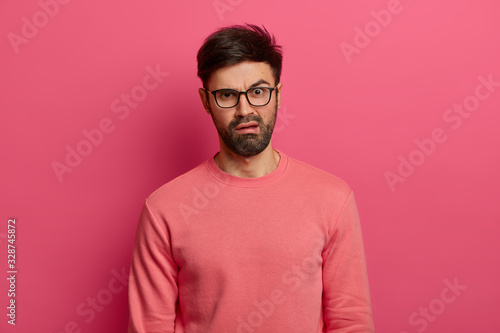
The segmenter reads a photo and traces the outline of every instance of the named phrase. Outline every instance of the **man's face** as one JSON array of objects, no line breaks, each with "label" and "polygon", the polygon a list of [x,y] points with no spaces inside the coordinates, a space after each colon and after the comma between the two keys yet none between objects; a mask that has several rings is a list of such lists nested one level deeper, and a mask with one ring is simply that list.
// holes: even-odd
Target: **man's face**
[{"label": "man's face", "polygon": [[[251,106],[246,97],[242,94],[237,105],[231,108],[222,108],[217,105],[213,94],[200,90],[200,96],[205,108],[211,115],[219,135],[221,145],[225,145],[229,150],[239,155],[247,157],[259,154],[269,145],[275,124],[278,106],[280,106],[280,94],[273,90],[270,102],[264,106]],[[220,69],[214,72],[207,83],[207,90],[212,91],[222,89],[234,89],[240,91],[245,91],[253,87],[265,87],[274,88],[275,84],[271,68],[267,63],[257,62],[243,62],[238,64]],[[276,88],[281,89],[281,82]]]}]

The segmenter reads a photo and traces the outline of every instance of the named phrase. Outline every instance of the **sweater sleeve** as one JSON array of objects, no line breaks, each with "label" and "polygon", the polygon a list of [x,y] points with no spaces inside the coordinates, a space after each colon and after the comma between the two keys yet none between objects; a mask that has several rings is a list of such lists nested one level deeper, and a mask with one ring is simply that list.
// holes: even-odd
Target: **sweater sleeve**
[{"label": "sweater sleeve", "polygon": [[330,236],[328,243],[323,252],[323,296],[324,318],[326,326],[326,332],[345,333],[372,333],[374,330],[364,249],[358,212],[352,191],[351,191],[342,208]]},{"label": "sweater sleeve", "polygon": [[178,295],[177,280],[178,267],[172,257],[170,242],[167,227],[158,222],[146,201],[142,211],[137,230],[131,264],[131,269],[129,283],[129,308],[130,312],[129,333],[170,333],[174,331]]}]

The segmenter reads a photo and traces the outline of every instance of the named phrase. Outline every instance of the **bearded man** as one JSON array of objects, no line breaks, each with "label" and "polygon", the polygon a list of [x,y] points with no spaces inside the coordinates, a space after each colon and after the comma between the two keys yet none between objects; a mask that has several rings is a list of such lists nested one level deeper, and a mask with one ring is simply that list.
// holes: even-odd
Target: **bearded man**
[{"label": "bearded man", "polygon": [[272,146],[271,139],[282,94],[282,52],[274,37],[264,28],[253,25],[223,27],[208,37],[198,51],[198,74],[204,86],[198,91],[204,108],[213,120],[219,138],[220,150],[202,164],[162,186],[146,199],[138,227],[131,266],[129,290],[130,316],[129,332],[181,333],[322,332],[351,333],[369,333],[374,331],[361,228],[352,190],[339,178],[290,157]]}]

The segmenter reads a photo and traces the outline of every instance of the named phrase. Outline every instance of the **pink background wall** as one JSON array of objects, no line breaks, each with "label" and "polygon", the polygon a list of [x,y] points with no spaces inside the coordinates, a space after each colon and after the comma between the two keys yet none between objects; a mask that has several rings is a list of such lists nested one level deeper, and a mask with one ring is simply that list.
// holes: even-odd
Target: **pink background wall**
[{"label": "pink background wall", "polygon": [[[195,54],[206,35],[222,25],[247,22],[267,25],[284,47],[283,99],[273,143],[278,149],[347,180],[356,193],[364,235],[376,329],[383,333],[500,332],[499,310],[500,290],[500,207],[500,132],[500,2],[492,0],[462,0],[264,1],[260,0],[180,1],[100,1],[27,0],[0,2],[0,170],[0,276],[0,332],[125,332],[128,318],[126,281],[135,230],[144,198],[159,186],[213,155],[217,148],[216,133],[198,98]],[[16,327],[7,324],[7,220],[15,217],[17,238]]]}]

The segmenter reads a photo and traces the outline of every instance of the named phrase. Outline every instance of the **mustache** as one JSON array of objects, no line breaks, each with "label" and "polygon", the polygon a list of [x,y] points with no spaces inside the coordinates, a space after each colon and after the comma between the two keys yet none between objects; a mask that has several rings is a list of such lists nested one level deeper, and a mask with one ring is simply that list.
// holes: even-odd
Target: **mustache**
[{"label": "mustache", "polygon": [[262,119],[260,116],[256,115],[252,114],[254,115],[250,115],[244,118],[236,119],[230,122],[229,126],[228,127],[229,130],[232,130],[239,125],[243,123],[247,123],[253,121],[257,122],[259,125],[260,127],[263,123]]}]

